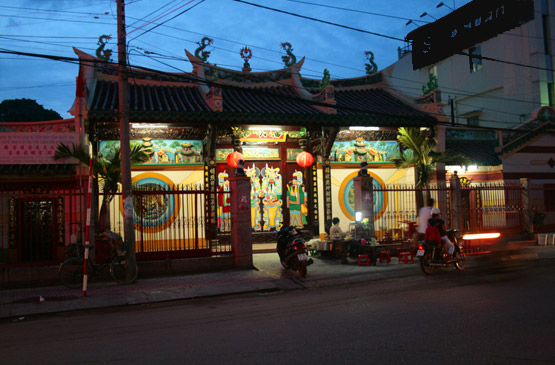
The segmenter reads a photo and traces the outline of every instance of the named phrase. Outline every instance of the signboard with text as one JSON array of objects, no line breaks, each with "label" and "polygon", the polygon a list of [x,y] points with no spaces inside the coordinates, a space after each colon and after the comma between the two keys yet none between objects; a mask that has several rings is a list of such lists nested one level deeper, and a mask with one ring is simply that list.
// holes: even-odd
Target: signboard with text
[{"label": "signboard with text", "polygon": [[436,63],[453,55],[505,32],[533,19],[534,19],[534,0],[475,0],[432,23],[420,27],[409,33],[406,38],[412,42],[412,57],[413,69],[419,69]]},{"label": "signboard with text", "polygon": [[0,164],[45,164],[68,163],[68,160],[54,160],[53,157],[58,146],[63,143],[69,146],[79,143],[78,133],[0,133]]}]

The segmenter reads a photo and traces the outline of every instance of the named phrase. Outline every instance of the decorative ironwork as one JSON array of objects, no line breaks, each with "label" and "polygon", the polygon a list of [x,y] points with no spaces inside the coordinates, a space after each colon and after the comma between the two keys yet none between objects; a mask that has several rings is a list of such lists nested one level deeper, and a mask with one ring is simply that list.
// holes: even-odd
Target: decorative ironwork
[{"label": "decorative ironwork", "polygon": [[203,37],[200,42],[196,42],[199,46],[195,51],[194,53],[196,57],[200,59],[204,62],[206,62],[209,57],[211,52],[209,51],[205,51],[204,49],[213,43],[213,39],[212,39],[208,37]]},{"label": "decorative ironwork", "polygon": [[294,54],[292,53],[293,49],[291,44],[288,42],[283,42],[285,43],[281,43],[281,47],[287,54],[286,56],[282,56],[282,60],[287,68],[288,67],[289,67],[295,64],[296,64],[296,58]]}]

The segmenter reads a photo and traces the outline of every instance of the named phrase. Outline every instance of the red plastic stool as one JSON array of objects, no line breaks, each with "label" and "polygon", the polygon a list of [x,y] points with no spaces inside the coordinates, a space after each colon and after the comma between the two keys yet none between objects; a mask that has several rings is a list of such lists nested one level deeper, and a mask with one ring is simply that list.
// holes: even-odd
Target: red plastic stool
[{"label": "red plastic stool", "polygon": [[400,252],[398,257],[398,261],[399,263],[404,262],[405,264],[410,263],[408,262],[414,263],[414,259],[412,253],[410,252]]},{"label": "red plastic stool", "polygon": [[364,265],[365,266],[369,266],[370,264],[370,259],[368,254],[359,254],[358,256],[358,260],[357,265],[360,266]]},{"label": "red plastic stool", "polygon": [[389,263],[391,260],[391,252],[389,251],[382,251],[380,252],[379,261],[380,263],[386,261],[389,265]]}]

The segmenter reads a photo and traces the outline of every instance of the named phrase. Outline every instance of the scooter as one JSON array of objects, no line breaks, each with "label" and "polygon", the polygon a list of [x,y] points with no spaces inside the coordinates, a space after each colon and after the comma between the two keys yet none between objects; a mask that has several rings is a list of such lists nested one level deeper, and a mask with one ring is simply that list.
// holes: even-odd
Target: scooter
[{"label": "scooter", "polygon": [[294,226],[284,226],[277,233],[277,250],[281,263],[284,268],[299,272],[300,275],[304,278],[307,274],[307,266],[311,265],[313,262],[312,258],[308,258],[305,242]]},{"label": "scooter", "polygon": [[427,241],[420,241],[418,247],[416,256],[420,261],[420,266],[423,272],[428,275],[434,274],[439,267],[448,267],[452,265],[459,271],[463,271],[465,267],[466,257],[464,252],[462,242],[460,244],[458,230],[447,230],[447,236],[454,246],[454,254],[452,256],[445,252],[443,244],[432,243]]}]

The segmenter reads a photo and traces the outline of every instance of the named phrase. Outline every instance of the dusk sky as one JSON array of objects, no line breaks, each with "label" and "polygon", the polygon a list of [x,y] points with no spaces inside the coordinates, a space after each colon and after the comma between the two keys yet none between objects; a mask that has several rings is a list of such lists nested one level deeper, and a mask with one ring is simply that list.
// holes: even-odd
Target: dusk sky
[{"label": "dusk sky", "polygon": [[[192,68],[185,55],[184,48],[193,54],[203,36],[214,38],[209,61],[223,68],[241,70],[243,62],[238,52],[247,45],[253,53],[250,63],[253,73],[283,68],[281,42],[290,42],[298,61],[304,56],[306,60],[301,72],[302,76],[320,79],[325,67],[330,71],[332,79],[362,76],[365,72],[365,51],[373,51],[379,70],[397,61],[397,47],[404,47],[404,42],[390,38],[404,39],[407,33],[421,25],[448,14],[451,8],[459,8],[470,1],[448,0],[438,9],[439,0],[351,0],[347,1],[317,0],[248,0],[248,2],[364,31],[352,30],[258,7],[234,0],[127,0],[126,7],[127,38],[130,65],[142,66],[168,72],[190,72]],[[114,37],[105,47],[114,51],[113,60],[117,62],[116,4],[114,0],[3,0],[0,6],[0,50],[6,50],[76,58],[72,46],[94,56],[99,35],[106,34]],[[72,63],[0,53],[0,100],[26,98],[35,100],[46,108],[55,110],[64,118],[72,117],[68,113],[74,98],[78,65]],[[421,18],[423,12],[430,14]]]}]

